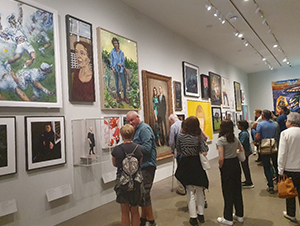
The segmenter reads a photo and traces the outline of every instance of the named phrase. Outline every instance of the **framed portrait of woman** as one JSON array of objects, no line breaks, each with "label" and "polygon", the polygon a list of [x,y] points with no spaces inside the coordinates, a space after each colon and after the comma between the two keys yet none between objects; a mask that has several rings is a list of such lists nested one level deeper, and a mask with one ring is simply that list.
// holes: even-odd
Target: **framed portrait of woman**
[{"label": "framed portrait of woman", "polygon": [[174,97],[175,112],[176,111],[181,111],[182,109],[182,97],[181,86],[181,82],[173,81]]},{"label": "framed portrait of woman", "polygon": [[104,110],[140,110],[140,95],[138,61],[137,42],[129,39],[122,36],[98,27],[97,30],[99,63],[100,79],[100,86],[101,108]]},{"label": "framed portrait of woman", "polygon": [[168,143],[168,135],[170,132],[170,124],[168,119],[169,115],[173,113],[172,85],[172,78],[147,71],[143,69],[142,74],[143,93],[144,111],[144,120],[152,129],[155,135],[156,140],[157,154],[157,160],[172,157],[171,149]]},{"label": "framed portrait of woman", "polygon": [[209,76],[202,74],[200,75],[201,85],[201,96],[203,100],[208,100],[210,97],[210,85]]},{"label": "framed portrait of woman", "polygon": [[93,58],[92,33],[92,25],[89,23],[69,15],[66,15],[67,41],[68,65],[69,89],[69,101],[75,101],[94,102],[95,100],[94,68]]},{"label": "framed portrait of woman", "polygon": [[214,105],[221,105],[222,103],[222,97],[221,92],[222,94],[221,85],[221,76],[215,73],[211,72],[209,72],[210,80],[211,96],[211,104]]},{"label": "framed portrait of woman", "polygon": [[185,96],[198,97],[200,96],[199,89],[199,77],[198,73],[199,69],[198,66],[191,64],[187,62],[184,61],[182,62],[183,74],[184,92]]}]

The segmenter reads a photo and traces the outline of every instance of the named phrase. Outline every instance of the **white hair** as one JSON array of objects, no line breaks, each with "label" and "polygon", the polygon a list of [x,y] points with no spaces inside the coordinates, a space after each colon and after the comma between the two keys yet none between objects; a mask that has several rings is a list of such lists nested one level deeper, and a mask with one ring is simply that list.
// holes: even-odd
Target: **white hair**
[{"label": "white hair", "polygon": [[287,116],[287,121],[290,121],[292,126],[300,127],[300,114],[296,112],[290,112]]}]

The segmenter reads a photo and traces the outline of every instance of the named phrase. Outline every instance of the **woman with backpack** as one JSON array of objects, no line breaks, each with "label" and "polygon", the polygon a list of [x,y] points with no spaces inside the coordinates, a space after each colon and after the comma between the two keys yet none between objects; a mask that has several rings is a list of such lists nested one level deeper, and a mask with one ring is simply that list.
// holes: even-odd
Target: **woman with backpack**
[{"label": "woman with backpack", "polygon": [[122,226],[139,226],[140,220],[139,212],[138,210],[141,199],[141,186],[142,178],[140,168],[142,161],[143,154],[142,153],[142,147],[134,143],[133,143],[132,139],[134,135],[134,128],[129,124],[125,124],[120,130],[121,135],[123,140],[123,143],[115,147],[111,154],[112,154],[112,161],[114,166],[118,168],[117,173],[116,185],[114,189],[117,195],[116,202],[120,203],[122,216],[121,223]]},{"label": "woman with backpack", "polygon": [[204,217],[204,203],[205,205],[203,189],[208,187],[208,180],[207,175],[201,164],[200,160],[199,153],[203,153],[209,151],[201,131],[200,124],[198,118],[194,116],[191,116],[182,122],[182,131],[178,134],[176,142],[176,148],[178,153],[181,157],[178,163],[178,167],[175,174],[176,178],[183,184],[186,189],[187,198],[188,206],[190,217],[189,223],[193,226],[198,226],[198,222],[203,223],[205,222]]}]

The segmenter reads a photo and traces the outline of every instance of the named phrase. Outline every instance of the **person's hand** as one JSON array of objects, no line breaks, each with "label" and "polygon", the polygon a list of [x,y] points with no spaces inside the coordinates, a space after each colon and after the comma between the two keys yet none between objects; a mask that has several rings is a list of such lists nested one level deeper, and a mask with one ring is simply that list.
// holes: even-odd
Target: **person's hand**
[{"label": "person's hand", "polygon": [[117,63],[117,66],[122,67],[123,67],[123,65],[119,63]]},{"label": "person's hand", "polygon": [[51,150],[53,149],[54,145],[52,142],[50,142],[49,147]]}]

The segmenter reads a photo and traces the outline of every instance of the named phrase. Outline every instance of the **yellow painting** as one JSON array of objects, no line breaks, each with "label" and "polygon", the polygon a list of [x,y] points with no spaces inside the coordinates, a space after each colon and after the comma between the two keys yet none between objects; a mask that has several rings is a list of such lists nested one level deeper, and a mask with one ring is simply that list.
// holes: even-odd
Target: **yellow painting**
[{"label": "yellow painting", "polygon": [[209,140],[212,140],[213,138],[212,121],[211,110],[211,106],[210,102],[205,102],[188,100],[187,102],[188,116],[196,116],[199,120],[201,129],[202,129],[209,138]]}]

